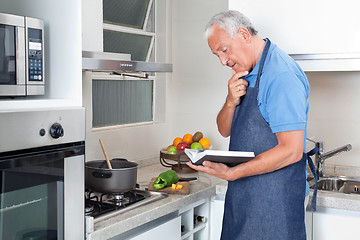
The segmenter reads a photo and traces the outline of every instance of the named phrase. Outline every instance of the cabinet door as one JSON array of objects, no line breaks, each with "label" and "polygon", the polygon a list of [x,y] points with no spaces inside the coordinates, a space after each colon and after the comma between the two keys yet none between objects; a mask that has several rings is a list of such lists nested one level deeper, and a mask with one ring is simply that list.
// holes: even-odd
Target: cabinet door
[{"label": "cabinet door", "polygon": [[212,201],[211,203],[210,220],[210,239],[212,240],[216,240],[220,239],[222,228],[222,223],[224,208],[224,204],[225,196],[223,195],[216,195]]},{"label": "cabinet door", "polygon": [[318,207],[316,212],[313,213],[313,240],[337,240],[341,239],[352,240],[358,239],[360,238],[357,230],[360,225],[360,212],[352,211],[341,210],[337,209],[323,208]]},{"label": "cabinet door", "polygon": [[165,239],[180,240],[181,238],[181,226],[180,228],[181,222],[181,217],[177,217],[160,225],[133,238],[130,239],[133,240],[141,240],[160,239]]},{"label": "cabinet door", "polygon": [[282,49],[289,54],[339,53],[360,52],[360,32],[357,28],[360,21],[360,14],[358,14],[359,4],[357,0],[345,0],[341,1],[325,0],[318,0],[314,1],[310,0],[295,1],[277,0],[268,1],[258,0],[229,0],[229,8],[240,11],[250,18],[255,28],[259,31],[258,35],[262,37],[268,37]]},{"label": "cabinet door", "polygon": [[312,216],[313,218],[312,212],[313,211],[309,210],[305,212],[305,218],[306,234],[306,238],[307,240],[311,240],[313,239],[312,235],[313,221]]}]

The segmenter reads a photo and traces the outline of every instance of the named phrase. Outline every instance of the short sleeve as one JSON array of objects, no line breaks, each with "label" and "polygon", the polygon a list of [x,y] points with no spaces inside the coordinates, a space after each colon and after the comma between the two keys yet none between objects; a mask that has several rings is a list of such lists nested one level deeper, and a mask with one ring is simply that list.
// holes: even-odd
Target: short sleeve
[{"label": "short sleeve", "polygon": [[288,72],[283,72],[276,76],[271,82],[267,92],[266,93],[266,109],[268,117],[268,121],[271,128],[274,133],[279,132],[298,130],[305,130],[306,128],[308,105],[308,87],[305,83],[303,76],[299,76],[292,72],[286,71]]}]

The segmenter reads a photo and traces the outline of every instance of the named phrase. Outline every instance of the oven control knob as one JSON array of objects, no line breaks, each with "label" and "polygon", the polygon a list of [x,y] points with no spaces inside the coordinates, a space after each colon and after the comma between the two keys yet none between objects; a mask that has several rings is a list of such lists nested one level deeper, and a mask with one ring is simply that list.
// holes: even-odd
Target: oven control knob
[{"label": "oven control knob", "polygon": [[49,133],[50,131],[50,134],[53,138],[58,139],[58,138],[63,136],[64,134],[64,130],[60,123],[54,123],[51,127]]}]

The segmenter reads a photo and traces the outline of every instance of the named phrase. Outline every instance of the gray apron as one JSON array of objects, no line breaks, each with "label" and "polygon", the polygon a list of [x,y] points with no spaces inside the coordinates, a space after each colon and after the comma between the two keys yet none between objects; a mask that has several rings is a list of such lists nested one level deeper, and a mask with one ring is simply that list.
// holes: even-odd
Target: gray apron
[{"label": "gray apron", "polygon": [[[278,170],[269,173],[242,178],[228,182],[228,187],[226,195],[221,240],[228,240],[245,239],[254,240],[268,239],[271,240],[287,240],[306,239],[304,216],[304,203],[306,183],[305,170],[307,157],[305,153],[300,161]],[[229,150],[244,151],[251,151],[258,155],[276,146],[278,143],[276,136],[272,131],[270,127],[263,117],[258,106],[259,81],[266,56],[271,43],[268,38],[261,57],[256,83],[254,87],[248,87],[246,95],[242,99],[241,104],[237,106],[232,123]]]}]

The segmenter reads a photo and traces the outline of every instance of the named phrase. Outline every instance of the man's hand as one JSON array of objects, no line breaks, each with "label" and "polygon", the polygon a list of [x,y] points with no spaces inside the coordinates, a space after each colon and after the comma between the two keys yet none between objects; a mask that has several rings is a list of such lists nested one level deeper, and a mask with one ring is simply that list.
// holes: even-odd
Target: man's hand
[{"label": "man's hand", "polygon": [[224,164],[205,161],[203,162],[203,166],[194,165],[187,161],[187,165],[192,168],[226,180],[231,181],[241,178],[272,172],[294,163],[302,159],[303,153],[303,148],[304,130],[297,130],[295,131],[288,131],[276,133],[278,141],[278,145],[258,155],[253,159],[249,161],[233,167],[228,167]]},{"label": "man's hand", "polygon": [[249,83],[245,80],[240,78],[248,74],[248,71],[243,71],[241,72],[235,73],[228,82],[228,96],[227,100],[225,104],[227,104],[235,107],[240,104],[240,99],[244,94],[245,96],[247,88]]},{"label": "man's hand", "polygon": [[231,176],[231,168],[230,168],[224,164],[220,163],[216,163],[208,161],[204,161],[203,164],[204,165],[195,165],[190,162],[192,161],[190,161],[186,163],[189,167],[199,171],[204,172],[210,175],[230,181],[235,179]]},{"label": "man's hand", "polygon": [[248,83],[245,79],[238,79],[248,74],[248,71],[242,71],[234,74],[228,82],[228,96],[226,101],[224,105],[218,115],[217,118],[218,132],[224,137],[230,136],[232,120],[235,112],[236,106],[240,104],[241,97],[246,94]]}]

